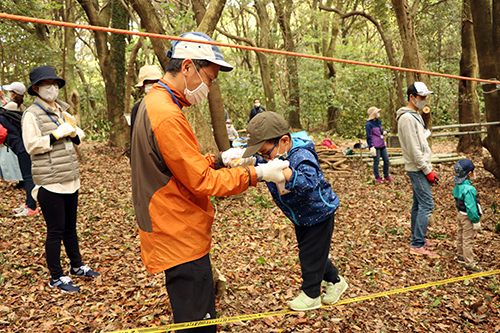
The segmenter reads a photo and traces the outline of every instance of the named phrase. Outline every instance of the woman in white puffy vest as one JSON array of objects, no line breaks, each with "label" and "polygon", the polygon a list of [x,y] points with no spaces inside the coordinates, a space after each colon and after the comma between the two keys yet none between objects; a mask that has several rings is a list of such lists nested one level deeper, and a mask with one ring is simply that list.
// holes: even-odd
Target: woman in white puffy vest
[{"label": "woman in white puffy vest", "polygon": [[75,125],[74,119],[67,111],[70,106],[57,98],[59,91],[65,84],[65,80],[58,77],[50,66],[42,66],[36,68],[29,73],[31,84],[27,91],[30,95],[35,96],[34,103],[26,111],[23,116],[22,127],[23,139],[26,150],[31,156],[32,164],[32,174],[35,187],[32,192],[34,198],[38,200],[47,226],[47,234],[45,246],[47,264],[51,275],[49,283],[50,287],[58,288],[64,292],[71,291],[75,292],[80,291],[79,287],[73,285],[71,278],[64,274],[60,261],[61,242],[63,242],[71,265],[69,273],[74,276],[87,277],[91,278],[100,275],[83,264],[79,248],[76,226],[77,217],[78,191],[80,187],[78,159],[72,144],[79,144],[84,137],[83,131]]}]

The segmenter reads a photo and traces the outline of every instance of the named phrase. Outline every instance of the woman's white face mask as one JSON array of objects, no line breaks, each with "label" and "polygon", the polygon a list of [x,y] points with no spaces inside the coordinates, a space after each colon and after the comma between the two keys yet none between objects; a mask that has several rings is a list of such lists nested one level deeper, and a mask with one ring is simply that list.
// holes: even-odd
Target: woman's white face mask
[{"label": "woman's white face mask", "polygon": [[154,83],[152,83],[144,85],[144,88],[145,94],[148,94],[152,87],[153,87]]},{"label": "woman's white face mask", "polygon": [[43,100],[51,102],[55,101],[58,96],[59,90],[59,88],[57,84],[55,85],[49,85],[39,86],[39,89],[38,94]]},{"label": "woman's white face mask", "polygon": [[184,95],[185,95],[187,101],[192,105],[198,104],[199,103],[205,99],[210,91],[209,88],[204,82],[195,66],[194,65],[195,70],[199,77],[201,81],[200,85],[195,89],[190,91],[187,87],[187,82],[185,76],[184,78],[186,87],[184,91]]}]

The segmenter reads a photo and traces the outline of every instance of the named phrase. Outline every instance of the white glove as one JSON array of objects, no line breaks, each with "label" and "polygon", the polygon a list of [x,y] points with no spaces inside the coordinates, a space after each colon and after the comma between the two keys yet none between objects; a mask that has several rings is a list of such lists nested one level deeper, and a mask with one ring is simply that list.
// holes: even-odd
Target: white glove
[{"label": "white glove", "polygon": [[228,166],[229,165],[230,165],[232,160],[238,159],[242,159],[241,158],[244,153],[246,149],[236,148],[231,148],[221,153],[224,165]]},{"label": "white glove", "polygon": [[373,145],[370,149],[370,152],[371,156],[375,157],[377,155],[376,150],[376,149]]},{"label": "white glove", "polygon": [[243,167],[251,165],[255,165],[256,161],[256,159],[254,156],[250,156],[252,157],[234,159],[230,161],[229,167],[231,168],[239,166],[243,166]]},{"label": "white glove", "polygon": [[52,133],[56,139],[57,140],[67,136],[73,136],[73,138],[76,134],[76,131],[74,127],[70,124],[65,122],[61,125],[55,130]]},{"label": "white glove", "polygon": [[473,229],[475,230],[479,230],[483,229],[481,227],[481,223],[479,222],[475,223],[473,223]]},{"label": "white glove", "polygon": [[257,176],[262,175],[261,179],[267,182],[271,182],[278,183],[286,180],[286,179],[283,173],[283,169],[289,167],[289,161],[285,161],[277,159],[274,159],[264,164],[259,164],[256,168]]}]

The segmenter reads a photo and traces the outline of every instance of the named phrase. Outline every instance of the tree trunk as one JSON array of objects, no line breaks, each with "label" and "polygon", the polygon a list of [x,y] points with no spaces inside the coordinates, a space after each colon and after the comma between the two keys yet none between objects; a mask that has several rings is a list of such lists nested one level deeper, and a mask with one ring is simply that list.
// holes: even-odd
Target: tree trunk
[{"label": "tree trunk", "polygon": [[[212,85],[211,90],[208,96],[209,106],[212,123],[213,133],[218,150],[223,151],[230,148],[229,141],[225,124],[225,113],[219,84],[217,82]],[[208,7],[203,16],[201,22],[197,22],[199,27],[195,31],[206,33],[211,38],[222,13],[226,0],[211,0]],[[196,16],[197,20],[202,16],[200,15]]]},{"label": "tree trunk", "polygon": [[139,50],[143,44],[143,37],[141,37],[134,46],[128,60],[127,71],[125,96],[125,100],[124,113],[131,113],[131,96],[133,81],[135,74],[135,63],[137,56]]},{"label": "tree trunk", "polygon": [[[141,27],[145,29],[147,32],[152,33],[166,35],[165,31],[156,13],[156,11],[152,4],[150,0],[130,0],[130,3],[139,16],[141,20]],[[169,60],[166,56],[167,51],[171,49],[171,45],[170,41],[163,39],[154,38],[150,38],[151,43],[156,56],[161,65],[163,70],[165,69],[167,65]]]},{"label": "tree trunk", "polygon": [[[470,5],[470,0],[463,0],[463,16],[461,36],[462,36],[462,53],[460,63],[460,76],[477,78],[478,74],[478,69],[476,48],[473,29]],[[459,91],[459,124],[476,123],[480,122],[479,102],[476,95],[477,83],[473,81],[460,80],[458,85]],[[480,134],[468,134],[466,135],[461,135],[459,141],[457,151],[468,153],[480,153],[482,149]],[[479,128],[470,127],[465,128],[461,128],[461,131],[475,131]]]},{"label": "tree trunk", "polygon": [[[258,58],[261,76],[266,100],[264,104],[268,111],[272,111],[276,112],[277,110],[274,91],[271,76],[272,78],[271,69],[269,63],[268,54],[261,52],[256,52]],[[256,44],[260,47],[272,49],[275,47],[270,36],[271,23],[267,9],[268,1],[257,0],[254,4],[259,20],[259,37]]]},{"label": "tree trunk", "polygon": [[[125,147],[129,139],[129,128],[123,115],[124,109],[125,75],[125,51],[126,49],[125,36],[120,34],[112,34],[110,41],[106,32],[94,31],[96,48],[99,64],[105,85],[107,106],[107,112],[108,120],[111,124],[108,143],[113,146]],[[108,26],[112,18],[112,27],[120,29],[128,29],[128,13],[126,9],[122,4],[120,0],[111,0],[103,4],[102,8],[99,8],[99,4],[97,0],[90,1],[86,0],[78,0],[85,12],[91,24],[101,26]]]},{"label": "tree trunk", "polygon": [[[403,50],[405,67],[413,69],[423,70],[427,70],[424,58],[419,51],[418,42],[415,33],[415,26],[414,15],[418,7],[419,1],[415,1],[411,9],[406,0],[392,0],[393,7],[396,14]],[[431,91],[430,79],[428,75],[416,73],[406,72],[406,81],[408,86],[417,81],[424,82]],[[427,128],[432,130],[432,119],[430,111],[429,113],[422,113],[422,117]],[[430,106],[430,99],[428,98],[427,104]]]},{"label": "tree trunk", "polygon": [[[125,59],[126,47],[126,37],[122,34],[112,34],[110,44],[110,70],[107,75],[106,86],[108,109],[108,119],[111,123],[109,141],[110,146],[124,147],[129,140],[130,136],[129,127],[124,116],[125,108],[126,63]],[[112,28],[128,30],[128,12],[120,0],[113,0],[112,5]]]},{"label": "tree trunk", "polygon": [[[331,25],[330,25],[328,20],[322,20],[323,23],[321,29],[326,37],[322,39],[321,50],[322,55],[326,57],[333,57],[337,38],[339,31],[337,20],[332,20]],[[332,85],[332,94],[335,95],[336,91],[336,77],[337,71],[333,62],[324,61],[324,75],[325,79],[330,80]],[[331,105],[327,109],[327,129],[336,132],[337,130],[338,108]],[[332,2],[331,0],[326,2],[326,6],[330,7]]]},{"label": "tree trunk", "polygon": [[[302,127],[300,120],[300,94],[297,61],[297,57],[287,56],[286,59],[287,68],[288,90],[289,107],[288,108],[288,120],[289,124],[292,128],[301,129]],[[293,35],[290,22],[293,3],[293,0],[273,0],[279,25],[281,29],[284,41],[286,51],[295,52],[295,44],[293,39]]]},{"label": "tree trunk", "polygon": [[[478,59],[480,78],[486,79],[499,78],[499,70],[496,65],[498,57],[500,54],[500,43],[498,34],[500,27],[500,3],[494,0],[494,7],[489,0],[471,0],[471,9],[474,27],[474,34]],[[496,177],[500,179],[500,126],[487,126],[487,135],[483,142],[483,146],[487,148],[491,155],[491,159],[487,157],[483,160],[484,167]],[[494,84],[484,84],[482,86],[484,93],[486,122],[500,121],[500,110],[497,105],[500,105],[500,94]]]}]

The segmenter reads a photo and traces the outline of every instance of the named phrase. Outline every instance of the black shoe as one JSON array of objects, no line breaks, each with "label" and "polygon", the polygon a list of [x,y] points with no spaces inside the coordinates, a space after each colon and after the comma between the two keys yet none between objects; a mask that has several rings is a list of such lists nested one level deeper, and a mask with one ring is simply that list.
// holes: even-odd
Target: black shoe
[{"label": "black shoe", "polygon": [[71,278],[63,275],[59,279],[55,280],[51,279],[50,277],[49,287],[53,288],[57,287],[58,288],[63,292],[79,292],[80,288],[76,286],[73,285],[72,282]]},{"label": "black shoe", "polygon": [[14,189],[23,189],[24,187],[24,181],[19,181],[14,187],[13,185]]},{"label": "black shoe", "polygon": [[71,275],[79,276],[84,277],[88,277],[93,278],[99,276],[100,274],[94,271],[87,265],[83,265],[77,269],[75,269],[71,267],[70,272]]}]

